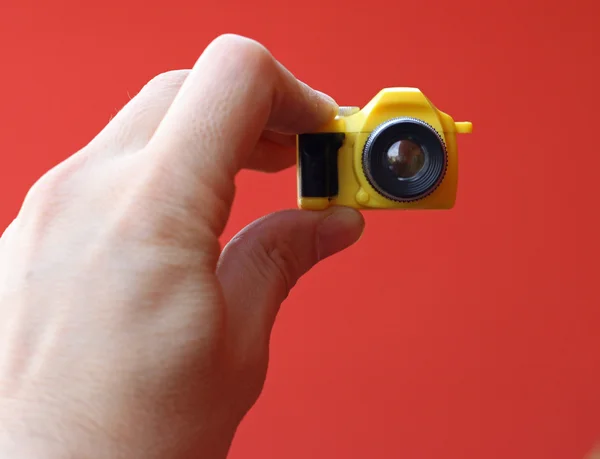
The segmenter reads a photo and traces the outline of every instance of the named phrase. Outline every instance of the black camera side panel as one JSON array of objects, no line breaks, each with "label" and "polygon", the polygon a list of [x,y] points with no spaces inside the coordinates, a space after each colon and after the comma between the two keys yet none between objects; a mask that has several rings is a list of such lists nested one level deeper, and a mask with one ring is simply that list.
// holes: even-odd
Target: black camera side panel
[{"label": "black camera side panel", "polygon": [[298,142],[298,152],[300,175],[300,196],[309,198],[312,197],[332,198],[338,195],[338,152],[343,144],[345,137],[344,133],[315,133],[313,134],[305,134],[299,135]]}]

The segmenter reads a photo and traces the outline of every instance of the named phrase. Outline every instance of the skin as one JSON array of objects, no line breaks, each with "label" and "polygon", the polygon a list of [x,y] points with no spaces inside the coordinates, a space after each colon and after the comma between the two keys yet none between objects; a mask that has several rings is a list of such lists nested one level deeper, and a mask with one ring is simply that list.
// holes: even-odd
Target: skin
[{"label": "skin", "polygon": [[234,177],[243,168],[274,172],[295,164],[294,134],[315,129],[335,116],[338,108],[334,101],[297,80],[260,44],[242,37],[227,34],[211,42],[192,69],[165,73],[150,81],[87,146],[44,175],[30,190],[19,213],[0,238],[0,457],[27,459],[150,459],[225,458],[238,425],[262,392],[268,362],[269,338],[278,310],[299,278],[319,262],[358,241],[365,222],[356,210],[337,208],[321,212],[291,210],[268,215],[243,230],[223,249],[219,243],[235,194]]}]

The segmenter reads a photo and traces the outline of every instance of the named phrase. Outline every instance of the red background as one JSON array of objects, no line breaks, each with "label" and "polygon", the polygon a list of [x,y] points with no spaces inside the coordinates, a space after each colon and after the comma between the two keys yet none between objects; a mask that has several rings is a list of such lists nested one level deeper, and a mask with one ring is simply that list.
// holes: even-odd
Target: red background
[{"label": "red background", "polygon": [[[598,139],[600,8],[595,1],[407,1],[221,1],[217,2],[128,0],[31,2],[3,0],[0,6],[0,225],[3,229],[16,214],[27,190],[43,172],[85,144],[150,77],[168,69],[190,67],[209,41],[225,31],[248,35],[264,43],[295,75],[347,105],[363,105],[384,86],[418,85],[436,104],[459,120],[474,121],[474,134],[460,137],[460,188],[457,205],[452,212],[367,213],[367,231],[357,246],[317,267],[301,281],[284,307],[274,333],[272,361],[264,395],[242,425],[232,450],[231,458],[447,458],[525,459],[582,458],[600,438],[600,327],[598,189],[600,161]],[[240,190],[226,238],[266,212],[295,206],[295,176],[293,170],[272,176],[244,172],[239,179]]]}]

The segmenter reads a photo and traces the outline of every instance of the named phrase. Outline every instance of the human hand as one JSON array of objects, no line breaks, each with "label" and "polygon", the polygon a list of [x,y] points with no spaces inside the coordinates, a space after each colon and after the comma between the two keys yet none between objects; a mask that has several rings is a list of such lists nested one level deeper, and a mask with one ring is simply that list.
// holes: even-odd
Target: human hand
[{"label": "human hand", "polygon": [[24,459],[225,458],[238,424],[260,395],[267,369],[269,337],[278,309],[299,277],[319,261],[355,243],[363,230],[363,218],[350,208],[315,212],[293,210],[272,214],[247,227],[222,250],[218,241],[226,224],[234,195],[234,177],[242,167],[276,172],[295,163],[293,134],[317,128],[336,114],[336,103],[296,80],[259,43],[229,35],[218,38],[206,49],[192,70],[169,72],[153,80],[87,146],[41,178],[28,194],[19,214],[0,239],[0,456]]}]

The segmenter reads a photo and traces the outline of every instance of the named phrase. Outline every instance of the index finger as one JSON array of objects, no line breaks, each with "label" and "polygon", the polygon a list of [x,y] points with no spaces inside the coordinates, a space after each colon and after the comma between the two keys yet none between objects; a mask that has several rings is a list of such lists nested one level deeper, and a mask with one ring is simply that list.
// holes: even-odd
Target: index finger
[{"label": "index finger", "polygon": [[168,157],[170,163],[179,172],[188,171],[204,182],[208,181],[215,186],[233,186],[234,176],[249,160],[254,147],[265,129],[283,133],[296,134],[318,128],[336,115],[338,107],[331,98],[311,88],[297,79],[275,59],[267,49],[255,41],[235,35],[224,35],[212,42],[198,60],[157,130],[150,144]]}]

